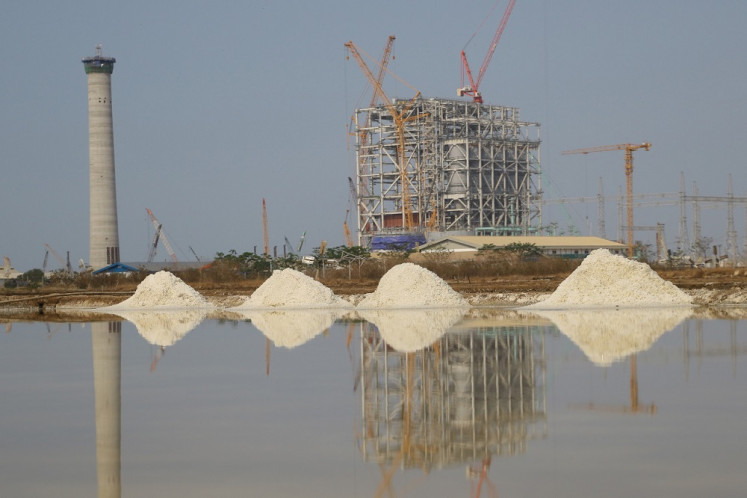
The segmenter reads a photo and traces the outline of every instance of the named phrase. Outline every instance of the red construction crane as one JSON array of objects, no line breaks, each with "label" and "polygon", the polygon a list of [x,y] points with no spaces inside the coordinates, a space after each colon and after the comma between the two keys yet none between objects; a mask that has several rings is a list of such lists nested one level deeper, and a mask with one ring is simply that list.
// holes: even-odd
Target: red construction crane
[{"label": "red construction crane", "polygon": [[[474,102],[481,103],[483,102],[482,96],[479,91],[479,87],[507,23],[515,4],[516,0],[510,0],[496,31],[488,51],[483,61],[476,79],[474,79],[466,57],[465,50],[461,51],[462,72],[461,81],[461,86],[457,91],[457,96],[472,96]],[[468,78],[469,86],[465,86],[464,78],[465,72]]]},{"label": "red construction crane", "polygon": [[628,143],[602,146],[564,151],[560,154],[587,154],[597,152],[620,150],[625,150],[625,161],[626,187],[627,230],[628,257],[633,257],[633,249],[634,245],[633,238],[633,205],[632,201],[633,189],[632,179],[633,167],[633,151],[643,148],[642,149],[649,151],[651,147],[651,143],[645,142],[641,144],[634,144]]}]

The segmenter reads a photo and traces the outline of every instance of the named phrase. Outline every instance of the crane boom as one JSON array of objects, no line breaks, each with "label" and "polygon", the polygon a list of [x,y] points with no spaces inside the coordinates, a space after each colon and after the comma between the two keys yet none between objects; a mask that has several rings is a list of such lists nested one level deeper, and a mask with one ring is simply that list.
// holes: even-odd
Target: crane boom
[{"label": "crane boom", "polygon": [[[468,95],[473,97],[474,102],[482,103],[483,99],[479,91],[479,87],[484,76],[510,16],[517,0],[510,0],[494,35],[488,50],[483,60],[476,80],[474,79],[466,57],[465,51],[461,50],[462,74],[462,87],[457,90],[457,95],[460,96]],[[464,86],[464,80],[463,76],[466,71],[470,86]]]},{"label": "crane boom", "polygon": [[298,248],[297,249],[297,253],[299,253],[300,255],[303,246],[306,234],[306,231],[304,231],[301,236],[299,242]]},{"label": "crane boom", "polygon": [[[379,70],[376,79],[380,87],[381,86],[391,57],[393,44],[396,39],[394,35],[390,35],[379,63]],[[374,107],[378,102],[380,97],[374,90],[370,102],[370,107]]]},{"label": "crane boom", "polygon": [[[72,273],[71,266],[69,262],[64,260],[50,245],[45,243],[44,245],[48,251],[52,253],[56,260],[57,259],[60,264],[68,273]],[[45,258],[46,261],[46,255]]]},{"label": "crane boom", "polygon": [[47,248],[63,267],[65,266],[65,261],[52,247],[45,243],[44,246]]},{"label": "crane boom", "polygon": [[627,220],[627,234],[628,256],[632,258],[634,245],[633,236],[633,204],[632,200],[633,194],[633,185],[632,181],[633,165],[633,152],[640,149],[650,150],[651,144],[647,142],[640,144],[625,143],[621,144],[609,145],[563,151],[561,154],[565,155],[570,154],[585,154],[608,151],[621,150],[625,150],[625,160],[626,190],[627,196],[626,200]]},{"label": "crane boom", "polygon": [[148,263],[151,263],[155,257],[157,250],[157,246],[161,235],[162,225],[159,223],[156,229],[152,243],[150,249],[147,260]]},{"label": "crane boom", "polygon": [[287,252],[292,255],[294,254],[294,248],[288,239],[286,235],[284,238],[286,249],[287,247]]},{"label": "crane boom", "polygon": [[150,209],[146,207],[146,210],[156,230],[156,237],[154,238],[154,242],[150,250],[153,251],[153,256],[155,256],[154,248],[160,238],[170,257],[173,262],[177,263],[178,259],[171,245],[167,239],[162,229],[162,225],[156,218]]},{"label": "crane boom", "polygon": [[349,50],[374,89],[374,93],[379,96],[394,120],[397,137],[397,155],[401,192],[404,221],[403,226],[410,231],[415,225],[413,218],[407,174],[407,160],[405,146],[405,123],[412,120],[419,119],[420,115],[406,116],[420,95],[418,90],[415,95],[400,111],[386,94],[380,82],[376,79],[353,42],[350,41],[344,44]]},{"label": "crane boom", "polygon": [[[390,35],[382,55],[381,59],[378,63],[379,69],[376,79],[379,85],[381,85],[387,70],[387,67],[392,56],[392,50],[395,39],[395,35]],[[375,91],[372,91],[369,108],[372,108],[378,104],[381,95]],[[361,147],[366,147],[369,136],[365,131],[362,131],[358,134]],[[371,121],[371,112],[366,113],[364,129],[369,129]],[[368,173],[370,167],[368,161],[363,161],[361,166],[364,173]],[[360,182],[362,190],[368,193],[368,187],[365,180],[361,179]]]}]

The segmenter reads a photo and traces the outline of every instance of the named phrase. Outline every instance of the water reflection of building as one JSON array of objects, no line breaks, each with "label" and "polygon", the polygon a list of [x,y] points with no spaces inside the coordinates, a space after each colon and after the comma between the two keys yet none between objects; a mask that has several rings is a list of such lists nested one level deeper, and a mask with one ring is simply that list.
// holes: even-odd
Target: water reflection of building
[{"label": "water reflection of building", "polygon": [[121,470],[120,458],[121,450],[121,322],[95,322],[91,323],[95,398],[96,450],[98,493],[98,498],[118,498],[121,494],[120,474]]},{"label": "water reflection of building", "polygon": [[360,446],[365,460],[408,468],[421,468],[425,470],[484,459],[494,455],[524,453],[528,440],[546,437],[545,354],[541,328],[529,325],[524,326],[472,328],[464,332],[446,334],[431,346],[412,353],[397,352],[388,347],[372,326],[363,323],[361,330],[361,380],[363,432],[360,436]]}]

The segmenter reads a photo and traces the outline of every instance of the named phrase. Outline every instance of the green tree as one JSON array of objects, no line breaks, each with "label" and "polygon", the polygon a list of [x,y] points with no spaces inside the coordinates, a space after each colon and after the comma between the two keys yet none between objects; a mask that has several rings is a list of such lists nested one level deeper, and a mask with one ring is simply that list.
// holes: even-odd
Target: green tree
[{"label": "green tree", "polygon": [[512,243],[507,245],[502,249],[505,251],[517,254],[522,260],[535,259],[542,255],[542,250],[533,243]]},{"label": "green tree", "polygon": [[44,276],[44,272],[40,269],[33,269],[26,272],[19,277],[18,278],[19,282],[22,282],[26,284],[34,287],[39,285],[43,282]]}]

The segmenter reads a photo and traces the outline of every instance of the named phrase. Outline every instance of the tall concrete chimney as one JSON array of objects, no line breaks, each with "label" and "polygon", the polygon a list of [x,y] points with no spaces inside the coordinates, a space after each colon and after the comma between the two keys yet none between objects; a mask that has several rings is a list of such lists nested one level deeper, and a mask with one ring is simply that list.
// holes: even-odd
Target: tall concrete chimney
[{"label": "tall concrete chimney", "polygon": [[102,56],[101,46],[97,44],[95,56],[82,59],[87,76],[88,90],[89,147],[90,211],[90,223],[89,264],[94,270],[120,261],[116,197],[111,88],[111,76],[116,58]]}]

